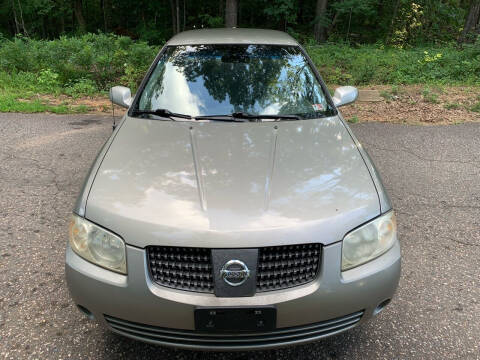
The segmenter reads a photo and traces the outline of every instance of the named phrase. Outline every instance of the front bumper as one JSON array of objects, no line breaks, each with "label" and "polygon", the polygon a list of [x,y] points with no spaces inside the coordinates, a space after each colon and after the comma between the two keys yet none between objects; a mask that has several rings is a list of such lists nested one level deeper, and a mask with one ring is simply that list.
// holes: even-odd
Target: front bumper
[{"label": "front bumper", "polygon": [[[128,276],[122,275],[103,269],[84,260],[67,247],[66,262],[66,276],[69,289],[75,303],[88,311],[102,324],[120,334],[152,343],[193,349],[242,350],[268,348],[303,343],[315,340],[347,330],[365,321],[378,313],[381,309],[379,305],[391,299],[397,287],[400,275],[400,248],[398,240],[392,249],[373,261],[342,273],[340,269],[341,255],[341,242],[323,247],[320,274],[314,282],[291,289],[260,293],[252,297],[234,298],[218,298],[211,294],[194,293],[162,287],[153,283],[149,277],[144,249],[127,246]],[[272,305],[277,308],[277,330],[267,333],[237,334],[207,334],[194,331],[194,309],[199,306],[217,307],[234,306],[254,307]]]}]

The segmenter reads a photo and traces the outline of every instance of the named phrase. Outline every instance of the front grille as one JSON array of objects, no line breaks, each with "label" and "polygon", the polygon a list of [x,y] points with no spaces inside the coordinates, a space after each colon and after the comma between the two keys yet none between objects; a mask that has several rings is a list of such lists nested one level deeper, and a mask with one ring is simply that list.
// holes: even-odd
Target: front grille
[{"label": "front grille", "polygon": [[[160,285],[172,288],[190,291],[209,293],[213,293],[214,287],[211,260],[211,249],[203,248],[148,246],[147,253],[149,270],[153,281]],[[295,245],[267,247],[259,248],[257,275],[257,292],[262,292],[283,289],[302,285],[314,280],[317,276],[321,249],[320,244],[303,244]]]},{"label": "front grille", "polygon": [[298,245],[267,247],[259,249],[259,259],[257,273],[257,292],[283,289],[301,285],[309,282],[315,279],[318,271],[320,254],[320,244],[304,244]]},{"label": "front grille", "polygon": [[150,246],[147,249],[148,262],[151,276],[156,283],[168,287],[185,290],[201,292],[213,293],[213,282],[211,260],[211,249],[201,248],[173,247]]},{"label": "front grille", "polygon": [[243,350],[257,348],[269,348],[289,344],[296,344],[316,340],[345,331],[354,327],[362,318],[364,311],[360,311],[352,314],[328,320],[307,325],[293,327],[281,328],[268,332],[244,333],[240,334],[228,333],[207,333],[188,330],[171,329],[137,323],[105,315],[104,317],[109,326],[116,332],[125,336],[155,344],[167,345],[186,348],[228,350]]}]

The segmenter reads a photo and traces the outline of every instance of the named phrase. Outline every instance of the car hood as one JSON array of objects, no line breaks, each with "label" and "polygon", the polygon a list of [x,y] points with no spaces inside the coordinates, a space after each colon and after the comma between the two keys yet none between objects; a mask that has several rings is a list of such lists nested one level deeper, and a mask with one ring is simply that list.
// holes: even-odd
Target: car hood
[{"label": "car hood", "polygon": [[311,242],[331,243],[341,240],[346,232],[380,214],[379,198],[366,165],[344,124],[337,117],[309,120],[253,123],[211,122],[180,122],[153,120],[127,117],[115,137],[98,170],[87,200],[85,217],[90,220],[118,234],[129,244],[141,247],[155,244],[179,246],[232,247],[250,247]]}]

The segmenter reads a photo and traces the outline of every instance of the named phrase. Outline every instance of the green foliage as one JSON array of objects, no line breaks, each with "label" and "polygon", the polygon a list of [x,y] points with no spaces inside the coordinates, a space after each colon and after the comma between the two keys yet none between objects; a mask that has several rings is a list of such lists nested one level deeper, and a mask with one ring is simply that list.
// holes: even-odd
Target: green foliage
[{"label": "green foliage", "polygon": [[400,93],[400,89],[398,85],[392,85],[391,90],[391,94],[395,96],[398,96]]},{"label": "green foliage", "polygon": [[293,0],[264,0],[265,6],[263,12],[268,16],[273,19],[278,23],[283,23],[285,28],[287,24],[296,24],[297,12],[296,10],[297,6],[297,2]]},{"label": "green foliage", "polygon": [[59,75],[50,69],[44,69],[39,72],[37,80],[39,87],[40,88],[46,92],[53,92],[58,88],[59,84]]},{"label": "green foliage", "polygon": [[[122,85],[130,87],[134,92],[160,48],[141,41],[135,41],[128,37],[103,34],[88,34],[78,37],[63,36],[56,40],[48,41],[19,37],[12,40],[0,39],[0,109],[14,109],[24,111],[75,111],[70,107],[62,105],[53,108],[35,99],[28,103],[17,100],[33,98],[35,94],[65,94],[73,97],[92,96],[105,92],[113,85]],[[442,85],[480,85],[480,42],[464,46],[460,51],[454,44],[438,46],[407,47],[402,49],[379,44],[351,46],[345,43],[335,44],[330,43],[320,46],[311,43],[305,47],[328,85],[347,85],[390,84],[392,88],[380,94],[388,100],[393,100],[400,95],[399,84],[428,84],[422,94],[425,101],[437,104]],[[480,112],[480,98],[469,110]],[[447,104],[446,108],[454,108],[456,104]]]},{"label": "green foliage", "polygon": [[461,51],[453,44],[437,46],[410,48],[402,49],[380,45],[365,45],[354,47],[344,44],[327,44],[320,46],[307,46],[306,48],[327,83],[360,85],[371,84],[463,84],[480,85],[480,43],[473,45],[465,46]]},{"label": "green foliage", "polygon": [[429,87],[425,87],[422,92],[422,94],[424,101],[437,104],[440,102],[438,98],[438,93],[432,91]]},{"label": "green foliage", "polygon": [[382,19],[381,8],[378,0],[345,0],[341,1],[331,2],[331,13],[327,14],[323,19],[318,19],[326,26],[332,26],[332,18],[336,17],[338,26],[337,31],[330,34],[330,39],[334,41],[341,41],[346,39],[363,42],[375,41],[375,37],[382,36],[381,23]]},{"label": "green foliage", "polygon": [[[317,0],[238,0],[238,27],[271,28],[287,31],[305,43],[312,38],[314,24],[319,24],[326,29],[330,41],[347,41],[353,44],[370,44],[384,42],[400,47],[429,43],[443,43],[453,41],[457,39],[464,24],[472,0],[328,0],[326,12],[318,16],[315,11]],[[126,0],[104,1],[80,1],[85,25],[78,22],[72,1],[54,0],[3,0],[0,4],[0,37],[12,38],[16,35],[23,34],[36,39],[51,39],[66,35],[71,36],[86,32],[114,32],[154,44],[162,44],[173,35],[175,22],[179,19],[179,29],[184,30],[207,27],[220,27],[224,25],[225,0],[181,1],[130,1]],[[473,32],[466,37],[472,39]]]},{"label": "green foliage", "polygon": [[71,106],[65,104],[55,105],[51,105],[39,99],[22,99],[17,92],[4,92],[6,91],[0,93],[0,112],[22,112],[26,113],[49,112],[60,114],[73,113],[86,113],[89,109],[85,105]]},{"label": "green foliage", "polygon": [[354,116],[346,120],[350,123],[358,123],[359,121],[359,120],[358,116],[354,115]]},{"label": "green foliage", "polygon": [[390,101],[395,100],[397,96],[392,93],[394,92],[383,90],[385,91],[380,91],[380,96],[384,98],[386,101]]},{"label": "green foliage", "polygon": [[64,88],[64,93],[71,96],[75,98],[82,96],[91,96],[96,95],[99,91],[94,81],[90,79],[86,78],[82,78],[76,80],[69,84]]},{"label": "green foliage", "polygon": [[444,103],[444,108],[448,110],[453,110],[458,109],[462,106],[458,103],[446,103],[445,105]]},{"label": "green foliage", "polygon": [[62,37],[55,41],[35,40],[21,37],[12,40],[0,39],[0,111],[11,111],[34,112],[47,111],[59,113],[86,112],[88,108],[62,104],[53,106],[36,98],[35,94],[67,95],[77,98],[81,96],[94,96],[107,90],[112,84],[130,86],[134,92],[159,49],[142,42],[134,42],[131,38],[101,34],[87,34],[80,37]]},{"label": "green foliage", "polygon": [[477,101],[470,109],[471,111],[480,113],[480,101]]},{"label": "green foliage", "polygon": [[223,17],[219,16],[212,16],[209,14],[199,14],[198,18],[202,25],[204,24],[209,28],[218,28],[223,27],[224,23],[224,21]]},{"label": "green foliage", "polygon": [[406,1],[402,1],[399,10],[399,16],[392,20],[395,27],[394,26],[392,36],[390,40],[391,44],[397,47],[402,48],[415,36],[418,29],[422,27],[422,23],[424,15],[423,7],[421,5],[414,2]]},{"label": "green foliage", "polygon": [[134,42],[130,38],[103,34],[87,34],[80,37],[63,37],[54,41],[36,40],[25,38],[16,38],[12,41],[4,40],[0,43],[0,71],[11,73],[29,72],[39,74],[33,81],[37,83],[40,89],[50,92],[57,87],[63,88],[67,94],[91,94],[99,90],[106,90],[113,84],[125,84],[135,89],[158,51],[158,48],[150,46],[143,42]]},{"label": "green foliage", "polygon": [[384,98],[385,100],[390,101],[398,99],[401,92],[400,87],[397,85],[392,85],[391,89],[390,90],[386,90],[380,91],[380,96]]}]

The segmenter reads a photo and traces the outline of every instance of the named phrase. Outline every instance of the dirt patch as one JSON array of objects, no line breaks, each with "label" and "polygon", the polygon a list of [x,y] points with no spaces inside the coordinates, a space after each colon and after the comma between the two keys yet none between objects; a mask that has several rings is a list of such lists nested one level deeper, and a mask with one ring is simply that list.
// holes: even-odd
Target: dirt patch
[{"label": "dirt patch", "polygon": [[[419,85],[407,86],[370,85],[359,88],[360,92],[359,101],[351,105],[340,108],[344,118],[352,122],[379,122],[400,123],[433,125],[438,124],[455,124],[467,122],[480,122],[480,87],[440,87]],[[37,95],[32,98],[19,101],[30,101],[34,99],[38,99],[47,104],[54,105],[85,106],[89,113],[110,114],[113,110],[110,100],[105,96],[73,98],[65,95],[56,96],[46,95]],[[126,110],[120,106],[115,106],[115,116],[123,116]],[[329,86],[334,89],[337,86]]]},{"label": "dirt patch", "polygon": [[[82,106],[86,107],[88,113],[108,114],[112,114],[112,105],[108,97],[104,96],[87,97],[83,97],[75,98],[65,95],[60,95],[56,96],[50,95],[42,95],[38,94],[33,96],[28,99],[18,99],[18,101],[28,102],[34,100],[39,100],[43,103],[54,106],[58,106],[62,105],[78,107],[78,106]],[[126,109],[116,105],[114,107],[115,111],[115,115],[122,116],[126,111]]]},{"label": "dirt patch", "polygon": [[345,118],[353,122],[369,122],[373,121],[382,122],[417,124],[455,124],[467,122],[480,122],[480,113],[471,110],[480,102],[480,87],[443,87],[409,86],[396,87],[388,86],[368,86],[359,90],[377,90],[381,96],[383,100],[374,102],[366,101],[359,101],[349,106],[342,107],[341,111]]}]

